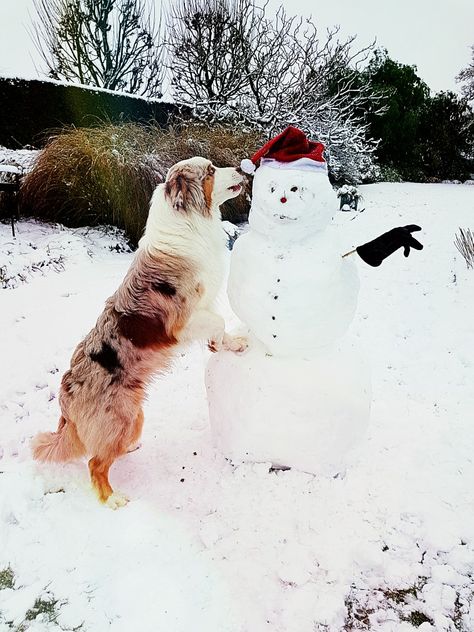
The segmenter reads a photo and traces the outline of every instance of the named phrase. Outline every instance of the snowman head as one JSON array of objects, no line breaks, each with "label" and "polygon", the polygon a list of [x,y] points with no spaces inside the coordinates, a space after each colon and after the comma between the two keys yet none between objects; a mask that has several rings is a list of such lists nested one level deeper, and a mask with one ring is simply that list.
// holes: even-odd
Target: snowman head
[{"label": "snowman head", "polygon": [[286,238],[304,238],[325,229],[330,222],[336,207],[336,196],[330,184],[325,167],[316,170],[313,161],[304,158],[288,163],[281,163],[269,160],[263,160],[260,167],[256,170],[253,183],[252,205],[248,222],[253,229],[268,236]]},{"label": "snowman head", "polygon": [[249,220],[250,225],[254,230],[274,238],[302,239],[326,228],[332,217],[336,202],[334,194],[327,175],[327,165],[324,158],[324,144],[309,140],[301,129],[289,126],[277,136],[271,139],[248,160],[241,161],[241,169],[248,173],[255,171],[253,186],[253,197]]}]

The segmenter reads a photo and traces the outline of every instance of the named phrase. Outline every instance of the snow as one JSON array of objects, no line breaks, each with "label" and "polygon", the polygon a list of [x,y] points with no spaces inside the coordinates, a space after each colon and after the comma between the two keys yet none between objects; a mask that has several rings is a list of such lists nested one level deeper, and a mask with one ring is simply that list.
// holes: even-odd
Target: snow
[{"label": "snow", "polygon": [[44,275],[48,268],[57,272],[63,270],[66,264],[66,260],[78,255],[93,258],[95,248],[111,251],[131,251],[126,244],[122,233],[117,229],[110,227],[101,230],[87,228],[74,231],[65,230],[62,226],[57,225],[52,232],[51,227],[30,221],[27,236],[16,240],[11,230],[3,226],[0,235],[0,287],[6,289],[12,289],[27,281],[36,275]]},{"label": "snow", "polygon": [[370,372],[360,350],[349,340],[342,340],[334,346],[319,351],[310,358],[290,358],[270,354],[263,344],[251,337],[248,351],[243,355],[221,352],[212,357],[207,365],[206,380],[213,441],[222,453],[235,464],[246,462],[267,462],[276,467],[293,467],[305,472],[335,476],[344,472],[351,448],[363,439],[368,423],[371,399]]},{"label": "snow", "polygon": [[4,165],[0,164],[0,174],[3,173],[7,173],[16,175],[20,175],[21,173],[20,169],[17,167],[10,165]]},{"label": "snow", "polygon": [[[116,513],[98,504],[90,489],[85,465],[39,466],[31,461],[27,442],[35,432],[56,427],[59,410],[57,400],[59,382],[77,342],[95,322],[105,298],[115,290],[130,262],[132,254],[111,249],[117,240],[94,232],[65,230],[30,222],[18,222],[15,247],[28,261],[35,260],[27,245],[38,243],[47,262],[48,252],[64,256],[61,268],[46,264],[0,294],[0,426],[0,570],[10,567],[14,573],[14,587],[0,589],[0,632],[21,627],[36,632],[81,629],[88,632],[155,631],[185,632],[303,632],[369,629],[379,632],[408,632],[415,629],[436,632],[474,629],[473,584],[474,563],[473,448],[473,332],[474,278],[452,243],[457,229],[472,225],[474,187],[448,184],[424,185],[396,184],[361,186],[367,207],[363,214],[340,213],[353,232],[345,251],[397,225],[416,223],[423,227],[420,239],[426,247],[405,259],[400,250],[375,270],[357,261],[361,282],[358,308],[349,332],[361,343],[373,369],[373,403],[369,430],[345,476],[336,479],[293,471],[269,472],[269,464],[248,464],[233,468],[211,445],[203,372],[209,353],[196,345],[177,358],[172,373],[159,379],[150,391],[141,448],[115,463],[110,480],[133,500]],[[0,224],[0,268],[14,260],[10,226]],[[31,619],[36,600],[55,600],[54,617],[44,612]],[[221,308],[235,325],[225,302]]]},{"label": "snow", "polygon": [[0,145],[0,172],[9,173],[22,173],[31,170],[34,162],[39,153],[39,150],[19,149],[14,150],[6,148]]},{"label": "snow", "polygon": [[46,79],[42,78],[40,79],[36,76],[25,73],[20,76],[15,76],[13,77],[0,74],[0,77],[12,84],[14,84],[20,81],[33,81],[40,83],[51,84],[66,87],[77,87],[97,94],[100,93],[106,93],[111,95],[128,97],[132,99],[137,99],[151,103],[155,103],[172,104],[172,100],[168,98],[166,100],[150,97],[141,96],[124,91],[107,89],[102,87],[88,85],[77,82],[71,82],[64,80]]}]

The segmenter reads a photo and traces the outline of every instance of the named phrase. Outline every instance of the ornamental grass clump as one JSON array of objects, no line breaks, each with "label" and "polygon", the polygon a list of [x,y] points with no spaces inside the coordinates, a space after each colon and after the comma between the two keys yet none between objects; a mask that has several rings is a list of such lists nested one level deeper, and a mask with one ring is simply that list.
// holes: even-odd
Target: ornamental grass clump
[{"label": "ornamental grass clump", "polygon": [[[181,125],[165,130],[154,125],[127,124],[65,130],[53,135],[37,158],[32,169],[23,180],[18,206],[21,214],[74,227],[111,224],[123,229],[133,245],[138,243],[145,225],[152,193],[157,184],[163,181],[170,166],[179,161],[199,154],[208,158],[217,166],[237,166],[241,159],[253,152],[262,140],[254,135],[241,133],[222,127],[212,127],[195,123]],[[235,222],[243,221],[248,214],[249,196],[244,194],[222,205],[223,218]]]}]

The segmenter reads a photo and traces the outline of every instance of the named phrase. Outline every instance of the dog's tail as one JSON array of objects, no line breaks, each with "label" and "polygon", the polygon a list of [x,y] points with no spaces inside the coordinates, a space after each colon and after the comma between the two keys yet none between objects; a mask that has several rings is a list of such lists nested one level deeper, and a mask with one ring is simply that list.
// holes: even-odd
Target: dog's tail
[{"label": "dog's tail", "polygon": [[80,458],[86,454],[86,450],[77,433],[75,424],[67,420],[62,416],[59,421],[58,430],[55,432],[46,432],[40,433],[34,437],[31,444],[33,456],[36,460],[45,462],[48,461],[59,462],[68,461]]}]

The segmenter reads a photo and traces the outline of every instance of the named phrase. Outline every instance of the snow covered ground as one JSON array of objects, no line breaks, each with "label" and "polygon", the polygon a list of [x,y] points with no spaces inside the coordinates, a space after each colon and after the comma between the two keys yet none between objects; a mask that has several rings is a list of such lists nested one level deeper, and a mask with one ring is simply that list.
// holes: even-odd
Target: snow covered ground
[{"label": "snow covered ground", "polygon": [[8,167],[14,167],[22,171],[26,172],[30,170],[39,153],[39,150],[34,150],[22,149],[14,150],[6,148],[0,145],[0,172],[6,172]]},{"label": "snow covered ground", "polygon": [[469,271],[452,243],[458,227],[474,227],[474,187],[459,185],[380,184],[361,187],[367,211],[359,215],[337,214],[351,238],[347,250],[397,225],[419,223],[425,248],[405,259],[400,250],[375,270],[360,262],[361,289],[358,311],[350,332],[360,338],[373,369],[373,407],[369,433],[356,452],[345,477],[330,480],[294,471],[272,472],[267,463],[234,467],[216,453],[210,441],[203,371],[209,353],[198,344],[177,358],[173,371],[152,387],[147,405],[142,448],[116,462],[111,474],[112,484],[133,499],[126,507],[115,512],[100,505],[90,490],[85,463],[62,466],[38,466],[31,461],[27,442],[39,430],[54,429],[58,419],[57,388],[75,345],[94,323],[106,297],[114,291],[131,261],[115,232],[59,229],[32,222],[18,222],[15,241],[7,224],[0,229],[0,353],[0,632],[79,630],[83,632],[296,632],[474,630],[474,367],[474,270]]}]

